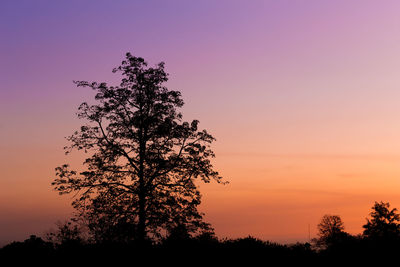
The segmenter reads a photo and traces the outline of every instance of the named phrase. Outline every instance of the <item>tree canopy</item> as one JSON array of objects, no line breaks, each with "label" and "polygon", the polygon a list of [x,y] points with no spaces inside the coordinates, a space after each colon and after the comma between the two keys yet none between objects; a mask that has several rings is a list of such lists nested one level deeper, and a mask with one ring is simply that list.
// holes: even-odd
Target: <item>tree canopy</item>
[{"label": "tree canopy", "polygon": [[328,248],[335,245],[341,241],[346,238],[347,234],[344,230],[344,224],[340,216],[336,215],[330,215],[328,214],[323,216],[320,222],[317,227],[318,229],[318,238],[314,240],[317,246],[321,248]]},{"label": "tree canopy", "polygon": [[196,183],[197,178],[207,183],[213,180],[219,183],[224,183],[221,176],[214,169],[210,159],[215,156],[209,145],[216,139],[205,130],[198,130],[199,121],[186,122],[178,110],[184,104],[179,91],[168,90],[163,84],[169,79],[162,62],[151,68],[144,59],[127,53],[121,65],[112,71],[123,74],[119,85],[111,86],[104,82],[74,81],[78,87],[89,87],[96,92],[96,104],[91,105],[85,102],[79,106],[78,117],[86,121],[83,126],[68,138],[70,144],[65,148],[67,153],[73,150],[82,150],[89,155],[84,162],[85,170],[81,172],[71,169],[68,163],[56,168],[56,178],[52,184],[60,194],[77,193],[73,205],[88,222],[89,227],[98,239],[112,239],[121,236],[142,240],[153,237],[160,237],[162,233],[183,225],[192,233],[203,229],[208,230],[210,225],[202,221],[203,214],[197,210],[202,199]]},{"label": "tree canopy", "polygon": [[370,213],[371,219],[367,219],[367,223],[363,226],[364,230],[363,234],[367,237],[372,238],[379,238],[383,239],[392,238],[400,238],[400,214],[398,214],[396,208],[390,209],[390,204],[383,202],[376,202],[372,208],[372,212]]}]

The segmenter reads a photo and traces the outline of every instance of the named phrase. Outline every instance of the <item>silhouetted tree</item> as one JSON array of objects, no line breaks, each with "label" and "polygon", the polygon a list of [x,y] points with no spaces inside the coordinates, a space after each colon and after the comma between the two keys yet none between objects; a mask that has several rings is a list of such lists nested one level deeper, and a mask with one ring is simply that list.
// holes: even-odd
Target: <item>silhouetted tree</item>
[{"label": "silhouetted tree", "polygon": [[341,219],[339,215],[324,215],[321,220],[317,227],[318,229],[318,238],[313,240],[318,248],[322,248],[326,248],[325,249],[338,244],[344,241],[348,235],[344,230],[344,224]]},{"label": "silhouetted tree", "polygon": [[400,220],[400,216],[397,212],[397,208],[390,209],[390,204],[382,202],[376,202],[372,208],[373,211],[370,213],[371,219],[367,219],[367,223],[363,226],[364,230],[363,235],[369,238],[376,239],[389,239],[398,238],[400,235],[400,226],[399,222]]},{"label": "silhouetted tree", "polygon": [[46,235],[46,239],[54,244],[59,247],[72,247],[77,246],[83,243],[84,239],[82,230],[78,224],[75,220],[69,220],[65,222],[57,222],[57,229],[53,231],[48,232]]},{"label": "silhouetted tree", "polygon": [[106,222],[108,228],[130,225],[137,239],[143,241],[151,235],[156,236],[160,234],[162,229],[174,228],[170,225],[181,224],[194,226],[199,229],[209,227],[202,220],[202,215],[197,209],[201,199],[200,193],[195,183],[196,177],[207,183],[213,180],[221,183],[221,177],[213,168],[210,159],[215,156],[209,145],[216,139],[205,130],[198,131],[198,121],[182,122],[182,115],[176,110],[184,105],[179,91],[170,91],[163,84],[168,80],[163,61],[154,67],[148,67],[144,59],[127,53],[126,58],[113,72],[121,72],[123,76],[120,85],[112,86],[102,83],[79,81],[74,82],[79,87],[89,87],[96,91],[97,104],[91,105],[85,102],[79,106],[78,117],[88,122],[67,139],[72,143],[66,149],[66,154],[74,149],[81,150],[91,154],[84,163],[88,170],[78,173],[66,164],[56,168],[57,177],[52,184],[60,194],[75,192],[79,194],[72,205],[92,224],[92,228]]}]

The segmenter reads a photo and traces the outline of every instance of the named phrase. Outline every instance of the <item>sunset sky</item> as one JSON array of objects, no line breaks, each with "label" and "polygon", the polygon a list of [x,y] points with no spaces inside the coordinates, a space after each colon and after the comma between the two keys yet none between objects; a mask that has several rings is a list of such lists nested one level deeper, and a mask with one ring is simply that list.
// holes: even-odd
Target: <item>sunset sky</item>
[{"label": "sunset sky", "polygon": [[185,120],[200,119],[200,128],[205,128],[216,137],[214,166],[230,184],[200,184],[203,200],[201,209],[219,237],[235,238],[251,235],[262,239],[283,242],[308,241],[308,226],[314,238],[317,232],[316,226],[324,214],[341,215],[348,233],[359,234],[375,200],[389,202],[394,207],[400,207],[400,1],[324,1],[318,0],[244,1],[89,1],[83,0],[55,1],[1,0],[0,8],[0,246],[14,240],[24,240],[31,234],[42,235],[61,221],[71,216],[71,196],[59,196],[50,185],[55,176],[54,168],[66,162],[79,167],[84,155],[77,153],[64,155],[65,138],[81,125],[75,114],[80,103],[92,99],[93,93],[88,89],[74,87],[73,80],[103,81],[117,83],[120,76],[111,72],[123,59],[126,51],[144,58],[152,65],[164,60],[169,75],[168,89],[181,91],[185,102],[182,112]]}]

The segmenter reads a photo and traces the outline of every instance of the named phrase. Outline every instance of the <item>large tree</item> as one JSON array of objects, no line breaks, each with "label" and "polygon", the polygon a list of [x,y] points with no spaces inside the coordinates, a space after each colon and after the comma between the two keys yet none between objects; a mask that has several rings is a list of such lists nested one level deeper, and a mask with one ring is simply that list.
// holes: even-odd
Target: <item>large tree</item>
[{"label": "large tree", "polygon": [[133,56],[128,52],[121,65],[112,71],[122,73],[121,85],[110,86],[105,83],[74,81],[78,87],[89,87],[96,91],[96,104],[82,103],[79,108],[78,117],[87,121],[81,128],[68,138],[70,145],[65,148],[67,154],[72,150],[82,150],[89,154],[84,162],[85,170],[81,172],[71,170],[68,164],[55,168],[57,177],[52,184],[60,194],[75,192],[76,197],[72,205],[83,214],[94,232],[104,233],[104,228],[123,230],[123,236],[128,236],[127,227],[134,238],[142,241],[165,230],[169,231],[175,227],[183,225],[192,232],[208,226],[202,220],[202,215],[197,209],[201,199],[201,195],[195,182],[197,178],[207,183],[213,180],[221,184],[222,179],[214,169],[210,160],[215,155],[209,146],[215,139],[205,130],[198,130],[198,121],[184,122],[178,109],[184,104],[179,91],[168,90],[163,84],[169,79],[162,62],[154,67],[149,67],[143,58]]}]

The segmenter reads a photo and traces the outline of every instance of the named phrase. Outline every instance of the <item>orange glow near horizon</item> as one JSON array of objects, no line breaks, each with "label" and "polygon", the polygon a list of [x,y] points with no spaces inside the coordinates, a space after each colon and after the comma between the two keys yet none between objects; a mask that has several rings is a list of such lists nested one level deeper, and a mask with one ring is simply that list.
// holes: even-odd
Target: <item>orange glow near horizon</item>
[{"label": "orange glow near horizon", "polygon": [[[84,123],[75,118],[78,105],[93,98],[91,90],[74,87],[72,80],[105,81],[115,83],[119,78],[110,70],[118,65],[127,51],[146,59],[152,65],[164,60],[170,77],[167,88],[181,91],[185,104],[182,111],[185,120],[198,119],[201,127],[206,129],[218,139],[212,146],[216,154],[214,161],[216,169],[230,183],[226,185],[199,183],[203,197],[201,208],[219,238],[242,237],[250,235],[267,240],[282,242],[307,241],[309,224],[312,238],[316,236],[316,227],[323,214],[341,215],[348,233],[359,234],[375,200],[389,202],[391,206],[400,208],[400,44],[400,1],[315,1],[306,1],[205,1],[182,4],[151,3],[99,3],[95,5],[76,1],[55,4],[51,2],[8,4],[0,10],[0,20],[6,27],[4,42],[0,43],[2,83],[0,90],[0,244],[26,238],[31,234],[41,235],[57,222],[71,216],[71,196],[59,196],[51,187],[55,167],[68,162],[79,168],[85,156],[77,153],[65,156],[62,148],[68,143],[64,138]],[[138,17],[132,18],[130,10],[140,10]]]}]

